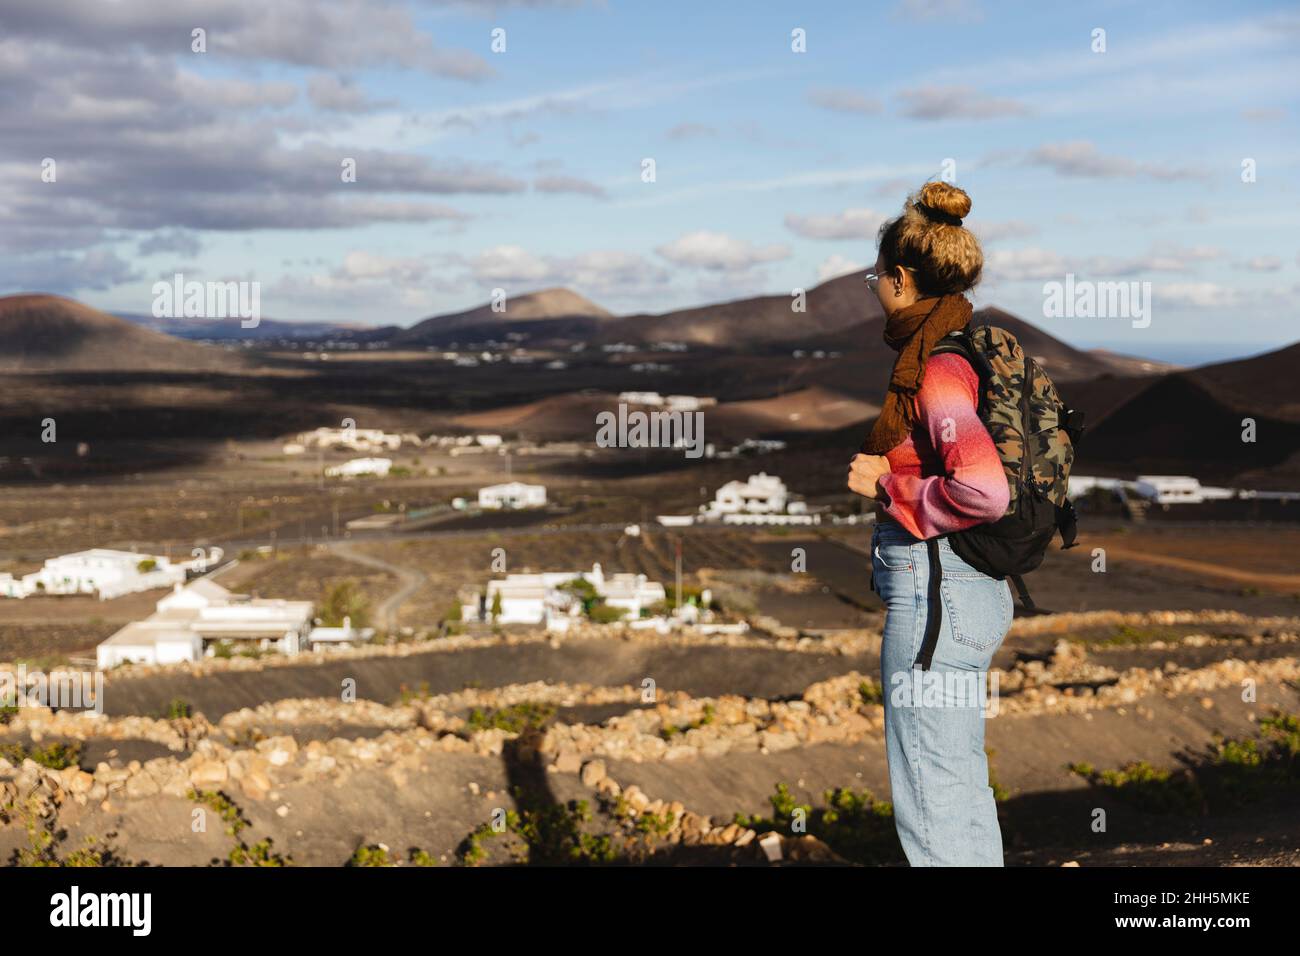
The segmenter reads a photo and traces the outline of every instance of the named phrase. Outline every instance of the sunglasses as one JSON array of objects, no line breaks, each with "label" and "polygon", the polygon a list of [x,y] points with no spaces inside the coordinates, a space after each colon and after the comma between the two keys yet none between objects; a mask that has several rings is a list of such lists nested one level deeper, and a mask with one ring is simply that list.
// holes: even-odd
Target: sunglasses
[{"label": "sunglasses", "polygon": [[[880,280],[888,275],[869,272],[864,275],[864,281],[868,288],[873,291],[877,290]],[[914,272],[916,271],[911,267],[901,266],[904,270]]]}]

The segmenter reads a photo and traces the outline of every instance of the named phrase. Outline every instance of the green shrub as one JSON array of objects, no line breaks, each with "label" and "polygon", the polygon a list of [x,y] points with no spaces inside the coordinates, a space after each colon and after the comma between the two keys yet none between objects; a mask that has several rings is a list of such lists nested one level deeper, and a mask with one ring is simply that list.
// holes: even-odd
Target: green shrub
[{"label": "green shrub", "polygon": [[903,855],[897,836],[891,803],[876,800],[869,791],[856,792],[841,788],[825,790],[823,794],[824,808],[798,804],[785,783],[777,783],[776,794],[768,799],[774,811],[770,818],[735,815],[734,822],[762,833],[774,831],[790,835],[803,835],[793,828],[794,820],[803,820],[804,831],[818,838],[846,860],[866,865],[878,865],[901,862]]},{"label": "green shrub", "polygon": [[466,726],[470,733],[490,729],[500,729],[512,733],[521,733],[526,729],[540,727],[555,714],[555,708],[551,705],[542,703],[525,702],[493,710],[474,708],[466,718]]},{"label": "green shrub", "polygon": [[0,745],[0,755],[17,767],[26,759],[30,759],[39,765],[54,770],[61,770],[78,765],[82,745],[78,742],[55,742],[45,746],[14,744]]},{"label": "green shrub", "polygon": [[369,622],[369,603],[355,581],[349,579],[341,582],[326,591],[321,602],[320,618],[323,626],[342,627],[345,618],[349,619],[352,626],[358,628],[367,626]]}]

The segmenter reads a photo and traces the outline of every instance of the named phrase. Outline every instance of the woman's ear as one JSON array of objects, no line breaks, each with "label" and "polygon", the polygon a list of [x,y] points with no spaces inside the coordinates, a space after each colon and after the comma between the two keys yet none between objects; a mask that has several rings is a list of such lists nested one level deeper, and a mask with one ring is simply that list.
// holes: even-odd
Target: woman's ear
[{"label": "woman's ear", "polygon": [[891,271],[891,282],[893,286],[893,293],[895,297],[901,297],[906,289],[908,280],[907,273],[901,266],[895,266]]}]

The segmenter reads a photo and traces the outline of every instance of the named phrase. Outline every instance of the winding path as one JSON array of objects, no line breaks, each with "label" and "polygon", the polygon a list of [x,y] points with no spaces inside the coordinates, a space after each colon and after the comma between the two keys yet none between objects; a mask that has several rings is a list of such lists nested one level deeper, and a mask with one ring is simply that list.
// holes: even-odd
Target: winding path
[{"label": "winding path", "polygon": [[331,541],[328,545],[331,551],[348,560],[393,574],[398,578],[401,586],[380,603],[375,613],[375,621],[377,629],[383,632],[390,632],[396,629],[397,610],[426,582],[426,577],[418,571],[408,567],[404,567],[357,551],[349,541]]}]

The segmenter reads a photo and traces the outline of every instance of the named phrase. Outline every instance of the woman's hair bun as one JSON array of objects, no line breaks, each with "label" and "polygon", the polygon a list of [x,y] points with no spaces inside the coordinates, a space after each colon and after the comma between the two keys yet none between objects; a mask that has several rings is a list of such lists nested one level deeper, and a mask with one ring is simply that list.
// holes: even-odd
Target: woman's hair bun
[{"label": "woman's hair bun", "polygon": [[979,281],[983,265],[983,254],[975,234],[963,226],[962,220],[971,210],[971,199],[965,191],[949,183],[939,181],[926,183],[906,200],[902,215],[881,225],[878,238],[879,260],[888,270],[899,264],[911,269],[922,297],[965,292]]},{"label": "woman's hair bun", "polygon": [[924,183],[917,195],[917,200],[925,206],[944,214],[961,219],[969,214],[972,204],[969,195],[958,187],[942,181]]}]

